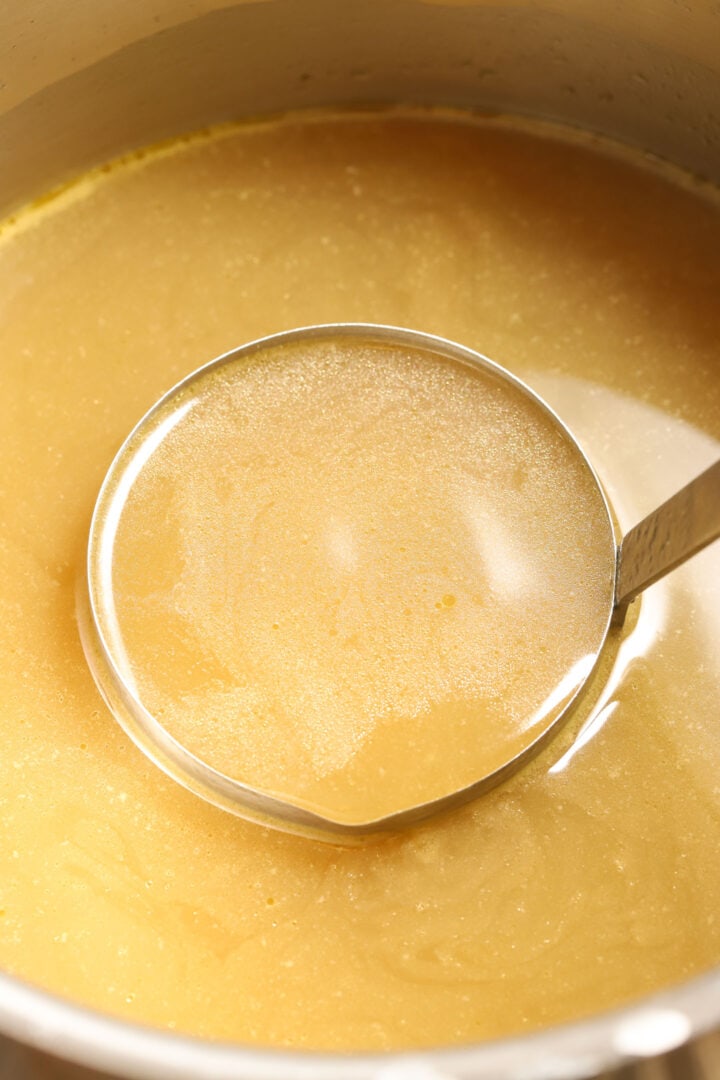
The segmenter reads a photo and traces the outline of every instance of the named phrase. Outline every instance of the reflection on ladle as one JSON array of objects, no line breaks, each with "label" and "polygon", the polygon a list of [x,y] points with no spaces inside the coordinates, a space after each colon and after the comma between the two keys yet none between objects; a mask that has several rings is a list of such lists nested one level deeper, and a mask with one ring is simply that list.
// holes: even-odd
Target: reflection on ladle
[{"label": "reflection on ladle", "polygon": [[614,621],[621,622],[625,615],[629,603],[648,587],[691,557],[720,536],[720,460],[716,462],[647,516],[625,535],[618,550],[616,576]]},{"label": "reflection on ladle", "polygon": [[611,621],[620,622],[635,595],[720,535],[720,461],[626,534],[618,549],[605,495],[584,453],[559,419],[526,385],[479,354],[438,338],[392,327],[345,324],[305,328],[254,342],[211,362],[169,392],[141,421],[115,457],[98,497],[90,533],[81,626],[85,651],[96,682],[115,716],[145,753],[177,781],[217,806],[268,825],[342,843],[403,827],[479,796],[538,753],[569,713],[596,667]]}]

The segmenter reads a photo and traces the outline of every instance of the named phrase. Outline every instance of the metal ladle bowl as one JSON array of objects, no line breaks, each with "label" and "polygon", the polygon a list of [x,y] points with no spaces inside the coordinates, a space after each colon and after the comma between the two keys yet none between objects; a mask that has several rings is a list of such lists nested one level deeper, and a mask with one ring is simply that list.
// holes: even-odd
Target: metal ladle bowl
[{"label": "metal ladle bowl", "polygon": [[615,535],[610,510],[599,480],[579,444],[554,412],[527,385],[496,364],[476,352],[434,336],[398,328],[365,324],[333,324],[302,328],[249,343],[209,363],[173,388],[145,415],[122,446],[111,465],[99,493],[90,528],[86,575],[81,592],[80,623],[83,645],[92,674],[111,711],[140,749],[171,777],[202,798],[230,812],[265,825],[335,843],[357,843],[374,834],[394,832],[478,797],[505,779],[534,757],[560,728],[579,699],[603,649],[610,624],[623,622],[629,604],[640,592],[720,536],[720,460],[626,533],[616,549],[606,619],[599,636],[593,663],[578,688],[542,733],[499,767],[456,791],[359,824],[340,821],[253,787],[217,770],[178,741],[148,709],[125,675],[119,635],[113,633],[107,612],[112,611],[112,560],[115,535],[123,507],[140,468],[163,438],[163,419],[172,404],[186,400],[194,385],[209,373],[276,346],[343,339],[418,349],[483,370],[521,390],[564,433],[596,483],[611,535]]}]

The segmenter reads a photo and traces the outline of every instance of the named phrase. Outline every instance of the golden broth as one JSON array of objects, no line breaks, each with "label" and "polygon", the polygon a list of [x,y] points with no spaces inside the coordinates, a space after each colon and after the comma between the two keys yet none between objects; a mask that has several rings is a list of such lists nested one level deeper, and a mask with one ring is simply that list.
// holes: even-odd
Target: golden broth
[{"label": "golden broth", "polygon": [[131,744],[99,700],[80,648],[74,606],[90,514],[103,475],[126,432],[168,386],[208,359],[255,337],[303,324],[358,320],[407,325],[465,342],[522,375],[552,403],[587,447],[625,528],[715,458],[720,436],[719,306],[720,220],[717,202],[697,185],[598,144],[503,123],[420,114],[301,118],[221,131],[114,168],[7,227],[0,248],[0,347],[4,384],[0,407],[1,692],[4,742],[0,791],[0,967],[96,1008],[162,1027],[263,1044],[343,1049],[417,1046],[488,1038],[588,1014],[699,972],[719,961],[720,742],[717,733],[720,553],[713,547],[649,592],[626,630],[582,730],[571,730],[528,771],[473,805],[401,838],[346,851],[263,830],[206,805],[163,776]]}]

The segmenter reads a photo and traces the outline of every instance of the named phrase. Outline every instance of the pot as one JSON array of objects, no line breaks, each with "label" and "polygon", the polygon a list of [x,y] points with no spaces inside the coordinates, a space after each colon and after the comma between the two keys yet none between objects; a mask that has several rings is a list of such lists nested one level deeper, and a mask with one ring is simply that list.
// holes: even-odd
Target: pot
[{"label": "pot", "polygon": [[[720,10],[714,0],[646,0],[641,4],[618,0],[347,0],[81,0],[28,0],[20,7],[5,0],[0,7],[0,208],[3,214],[95,164],[130,149],[225,119],[330,104],[409,102],[538,115],[596,131],[642,147],[715,181],[720,179]],[[9,1080],[93,1080],[110,1077],[138,1080],[331,1080],[462,1080],[468,1078],[531,1080],[609,1076],[619,1078],[710,1077],[720,1065],[720,970],[626,1008],[534,1035],[473,1047],[410,1054],[335,1056],[259,1050],[205,1043],[111,1020],[0,975],[0,1073]]]}]

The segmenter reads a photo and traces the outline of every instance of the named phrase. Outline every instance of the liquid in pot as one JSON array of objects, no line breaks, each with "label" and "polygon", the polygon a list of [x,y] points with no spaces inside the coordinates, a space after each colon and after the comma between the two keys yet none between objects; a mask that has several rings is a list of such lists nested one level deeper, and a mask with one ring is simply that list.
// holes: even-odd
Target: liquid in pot
[{"label": "liquid in pot", "polygon": [[159,773],[129,742],[98,698],[78,639],[74,600],[93,502],[112,456],[130,427],[166,388],[204,361],[254,337],[299,325],[360,320],[412,326],[466,343],[505,364],[543,394],[584,442],[625,528],[717,457],[720,432],[719,312],[720,215],[714,194],[671,172],[589,139],[502,122],[412,113],[301,118],[221,130],[119,165],[7,225],[0,246],[2,393],[0,408],[2,592],[0,691],[4,742],[0,791],[0,967],[98,1009],[165,1028],[266,1045],[351,1049],[471,1042],[586,1015],[705,970],[719,961],[720,741],[717,736],[720,553],[712,547],[649,592],[613,652],[583,729],[572,729],[527,771],[477,803],[401,838],[346,851],[263,830],[204,804]]}]

